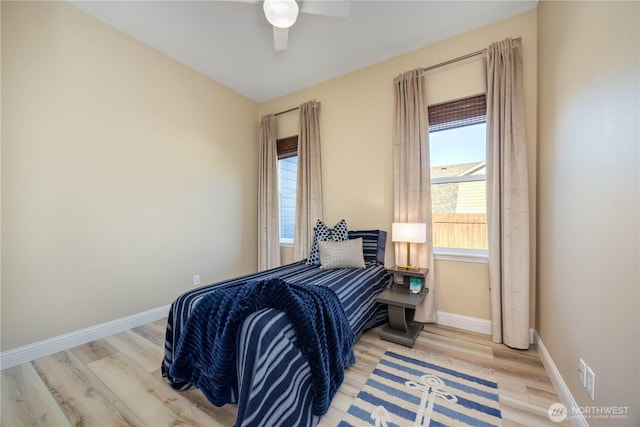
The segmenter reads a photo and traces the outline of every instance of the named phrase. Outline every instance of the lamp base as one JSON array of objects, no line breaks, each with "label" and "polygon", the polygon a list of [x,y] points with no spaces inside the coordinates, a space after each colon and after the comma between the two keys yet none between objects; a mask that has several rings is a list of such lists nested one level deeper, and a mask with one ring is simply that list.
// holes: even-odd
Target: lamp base
[{"label": "lamp base", "polygon": [[397,265],[396,267],[399,269],[403,270],[412,271],[419,271],[420,269],[420,267],[411,265]]}]

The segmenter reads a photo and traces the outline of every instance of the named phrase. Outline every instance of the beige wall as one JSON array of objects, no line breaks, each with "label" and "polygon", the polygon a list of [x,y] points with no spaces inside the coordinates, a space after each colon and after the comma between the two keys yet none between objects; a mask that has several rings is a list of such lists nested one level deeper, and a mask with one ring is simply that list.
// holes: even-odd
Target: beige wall
[{"label": "beige wall", "polygon": [[[582,407],[629,407],[629,419],[614,420],[586,418],[591,425],[640,425],[639,282],[639,151],[640,11],[638,2],[543,2],[538,5],[539,41],[539,226],[538,303],[537,330],[577,403]],[[583,358],[596,374],[595,402],[591,400],[577,380],[578,358]]]},{"label": "beige wall", "polygon": [[2,2],[2,351],[168,304],[180,293],[192,287],[192,275],[200,274],[202,284],[256,270],[256,201],[257,137],[256,104],[62,2]]},{"label": "beige wall", "polygon": [[[352,228],[389,228],[392,221],[392,157],[393,77],[407,70],[430,65],[485,48],[491,43],[509,37],[523,38],[531,187],[535,195],[536,45],[536,14],[534,10],[259,106],[64,3],[2,3],[2,151],[2,298],[3,350],[65,333],[169,303],[177,294],[191,287],[192,276],[200,273],[202,284],[255,270],[255,203],[257,118],[266,113],[284,110],[313,98],[322,102],[323,162],[325,220],[331,224],[344,217]],[[441,261],[436,262],[438,310],[489,320],[488,274],[486,264]],[[426,77],[430,104],[483,92],[482,59],[478,57],[430,71]],[[297,133],[297,112],[279,116],[279,137]],[[387,265],[394,264],[390,243],[387,252]]]},{"label": "beige wall", "polygon": [[[343,217],[351,229],[381,228],[389,231],[393,216],[392,121],[394,112],[393,79],[400,73],[419,67],[425,67],[486,48],[490,44],[508,37],[522,37],[524,54],[526,115],[527,123],[532,208],[535,213],[536,115],[536,76],[537,68],[536,11],[529,12],[429,46],[330,81],[260,105],[258,115],[283,111],[312,99],[322,102],[321,119],[325,221],[332,225]],[[439,310],[489,320],[488,269],[486,264],[437,261],[435,266],[438,283],[437,304]],[[430,104],[484,92],[483,61],[480,56],[427,72],[427,96]],[[296,135],[297,111],[278,117],[279,136]],[[393,251],[389,238],[386,265],[393,265]],[[535,215],[532,215],[532,236],[535,236]],[[532,326],[534,306],[534,287],[532,286]],[[532,250],[532,263],[535,265],[535,250]],[[535,269],[532,269],[532,283],[535,282]]]}]

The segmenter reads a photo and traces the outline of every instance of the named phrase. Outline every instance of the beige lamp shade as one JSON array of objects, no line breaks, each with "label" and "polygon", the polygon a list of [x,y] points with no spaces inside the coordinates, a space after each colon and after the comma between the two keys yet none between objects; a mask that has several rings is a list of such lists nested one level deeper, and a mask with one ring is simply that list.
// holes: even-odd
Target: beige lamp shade
[{"label": "beige lamp shade", "polygon": [[418,243],[426,243],[426,233],[427,235],[426,223],[392,223],[392,241],[395,242]]},{"label": "beige lamp shade", "polygon": [[411,258],[410,247],[411,243],[425,243],[427,235],[427,223],[392,223],[392,241],[395,242],[407,243],[407,248],[406,265],[399,265],[398,267],[410,270],[417,270],[420,268],[412,265],[411,264]]}]

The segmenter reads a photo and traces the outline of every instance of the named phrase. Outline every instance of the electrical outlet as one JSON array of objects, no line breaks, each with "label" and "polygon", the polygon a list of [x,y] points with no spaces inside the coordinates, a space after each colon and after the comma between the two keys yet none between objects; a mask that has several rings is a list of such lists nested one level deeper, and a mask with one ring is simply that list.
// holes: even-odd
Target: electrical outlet
[{"label": "electrical outlet", "polygon": [[200,276],[198,275],[194,275],[193,278],[193,285],[195,286],[200,285]]},{"label": "electrical outlet", "polygon": [[579,377],[580,384],[584,387],[586,387],[586,370],[587,366],[585,362],[581,359],[579,359],[578,377]]},{"label": "electrical outlet", "polygon": [[586,373],[586,385],[585,385],[587,392],[592,400],[595,400],[595,374],[591,368],[587,366]]}]

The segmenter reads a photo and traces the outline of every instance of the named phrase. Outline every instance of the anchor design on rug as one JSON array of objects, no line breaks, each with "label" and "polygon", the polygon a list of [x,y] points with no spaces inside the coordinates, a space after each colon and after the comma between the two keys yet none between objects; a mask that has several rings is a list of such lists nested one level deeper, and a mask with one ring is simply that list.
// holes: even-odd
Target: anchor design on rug
[{"label": "anchor design on rug", "polygon": [[375,427],[388,427],[387,422],[391,422],[391,418],[388,412],[384,406],[379,406],[371,413],[371,419],[375,420]]},{"label": "anchor design on rug", "polygon": [[420,404],[416,416],[413,427],[424,427],[429,426],[433,410],[434,402],[436,397],[453,402],[457,401],[456,396],[441,389],[445,386],[445,382],[435,375],[424,374],[420,377],[421,383],[418,383],[414,381],[406,381],[404,385],[412,389],[423,390]]}]

